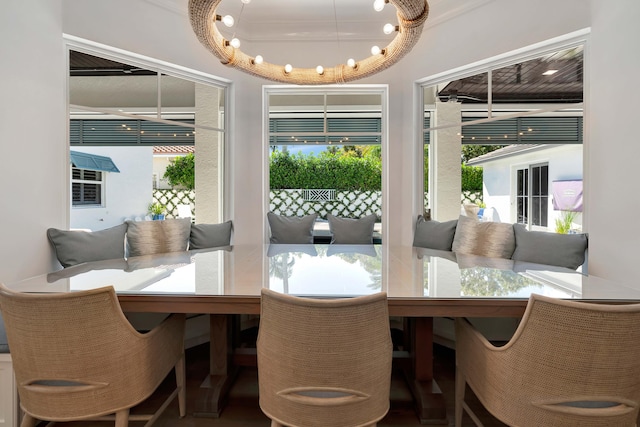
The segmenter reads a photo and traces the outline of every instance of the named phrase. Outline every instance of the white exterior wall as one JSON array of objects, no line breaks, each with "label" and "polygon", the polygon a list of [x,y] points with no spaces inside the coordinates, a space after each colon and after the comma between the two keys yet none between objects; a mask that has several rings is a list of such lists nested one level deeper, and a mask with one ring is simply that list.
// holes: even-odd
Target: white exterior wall
[{"label": "white exterior wall", "polygon": [[[186,13],[162,7],[160,1],[100,0],[12,0],[4,4],[0,19],[1,53],[4,62],[21,66],[0,68],[4,102],[0,110],[3,131],[0,142],[3,153],[11,153],[17,159],[29,159],[29,173],[25,175],[22,161],[8,162],[0,171],[3,207],[0,211],[0,281],[6,281],[50,270],[55,264],[45,236],[45,228],[69,226],[69,182],[65,80],[66,58],[62,41],[62,32],[233,80],[230,134],[232,162],[229,166],[231,197],[227,215],[233,219],[235,243],[261,242],[265,237],[266,176],[264,152],[256,147],[262,139],[262,86],[266,82],[221,65],[194,37]],[[536,0],[496,0],[476,1],[450,0],[458,3],[462,14],[438,15],[438,5],[451,2],[434,2],[424,33],[412,52],[394,66],[359,83],[389,84],[389,151],[386,188],[391,189],[385,201],[389,204],[389,232],[385,239],[392,244],[411,244],[416,213],[415,159],[414,86],[415,81],[591,26],[585,69],[586,94],[585,194],[588,213],[584,224],[590,236],[590,272],[605,277],[633,282],[640,274],[632,257],[637,246],[637,234],[629,231],[628,223],[615,218],[638,210],[640,201],[634,194],[640,146],[635,143],[634,109],[620,107],[620,93],[630,100],[638,98],[639,87],[627,83],[636,77],[640,64],[638,49],[640,4],[637,0]],[[285,47],[267,42],[252,44],[266,57],[278,50],[307,57],[333,54],[333,43],[288,43]],[[345,50],[368,52],[369,43],[342,43]],[[33,126],[35,113],[38,117],[37,126]]]},{"label": "white exterior wall", "polygon": [[[560,216],[560,212],[553,209],[551,193],[552,189],[552,181],[583,179],[583,152],[582,145],[567,145],[550,147],[540,150],[489,161],[481,165],[483,169],[483,200],[488,208],[494,208],[497,212],[501,222],[516,223],[516,171],[531,165],[547,163],[549,167],[549,190],[548,227],[549,231],[555,231],[555,219]],[[575,224],[582,224],[582,215],[580,215]]]},{"label": "white exterior wall", "polygon": [[152,200],[152,180],[153,146],[140,147],[81,147],[73,146],[71,150],[110,157],[118,168],[121,173],[106,172],[104,200],[104,207],[88,207],[80,206],[71,208],[70,227],[74,228],[89,229],[95,231],[121,224],[124,220],[147,215],[147,209]]},{"label": "white exterior wall", "polygon": [[152,173],[155,177],[155,183],[158,189],[167,189],[171,188],[166,179],[163,178],[166,169],[177,156],[173,155],[157,155],[153,157],[153,168]]}]

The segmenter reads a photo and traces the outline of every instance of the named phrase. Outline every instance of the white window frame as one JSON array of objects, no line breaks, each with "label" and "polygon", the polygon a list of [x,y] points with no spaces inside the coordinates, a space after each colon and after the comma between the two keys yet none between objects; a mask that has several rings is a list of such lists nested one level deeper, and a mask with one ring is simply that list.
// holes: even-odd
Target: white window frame
[{"label": "white window frame", "polygon": [[[548,212],[551,201],[549,174],[548,172],[549,162],[536,162],[526,165],[520,165],[514,168],[514,184],[512,193],[514,198],[512,201],[512,206],[514,207],[514,211],[512,215],[514,218],[514,223],[519,223],[525,225],[530,230],[536,230],[547,231],[550,227],[549,222],[550,220]],[[533,190],[533,169],[547,167],[547,192],[546,197],[547,201],[546,218],[547,225],[535,225],[532,223],[533,217],[533,203],[534,195],[532,194]],[[518,180],[518,171],[527,171],[527,186],[526,190],[527,206],[527,222],[523,223],[519,222],[518,196],[517,192]]]},{"label": "white window frame", "polygon": [[[218,131],[223,135],[223,153],[221,162],[222,170],[222,187],[220,197],[220,208],[219,213],[222,218],[233,218],[233,197],[231,167],[233,160],[233,148],[234,144],[233,121],[235,116],[234,91],[234,83],[230,80],[160,60],[67,34],[63,34],[63,38],[67,55],[68,62],[69,51],[73,50],[156,71],[160,73],[194,82],[219,88],[224,90],[224,101],[225,111],[220,113],[220,123],[224,123],[221,128],[212,128],[205,126],[194,125],[193,129],[202,129]],[[140,115],[126,113],[119,110],[95,108],[75,105],[75,109],[104,114],[119,117],[139,119],[164,123],[159,110],[156,118],[144,114]],[[68,107],[67,117],[70,116],[71,107],[68,96],[69,90],[69,75],[67,75],[66,91],[67,97],[66,103]],[[71,185],[67,198],[68,206],[72,205]],[[70,151],[69,137],[67,137],[67,159]],[[71,169],[66,181],[71,183]],[[70,215],[67,215],[67,223],[70,223]],[[70,68],[67,62],[66,70]],[[67,126],[67,136],[70,130]]]},{"label": "white window frame", "polygon": [[[383,236],[388,235],[389,207],[387,202],[388,198],[389,184],[387,163],[389,158],[388,135],[389,124],[388,122],[389,88],[388,84],[365,84],[355,85],[330,85],[317,87],[313,86],[267,85],[263,86],[263,117],[262,130],[263,150],[262,154],[263,160],[263,216],[266,222],[266,216],[269,210],[269,194],[270,190],[269,175],[269,99],[270,95],[280,95],[285,94],[300,95],[304,94],[315,95],[323,94],[334,95],[361,94],[377,94],[381,96],[381,131],[380,140],[382,156],[382,204],[381,208],[382,216],[381,232]],[[265,227],[264,241],[268,241],[268,227]]]},{"label": "white window frame", "polygon": [[[92,169],[84,169],[71,166],[71,190],[72,208],[97,208],[106,206],[106,180],[107,172],[103,171],[93,171],[100,174],[101,179],[99,180],[73,179],[73,170],[87,171]],[[73,184],[87,184],[98,185],[100,190],[100,203],[80,203],[76,204],[73,200]],[[80,193],[83,193],[82,189]]]},{"label": "white window frame", "polygon": [[[423,143],[423,134],[427,131],[450,127],[453,125],[438,126],[427,129],[423,128],[424,110],[424,88],[447,82],[472,76],[495,69],[521,62],[537,58],[545,54],[569,48],[580,45],[584,46],[584,60],[585,66],[583,78],[584,85],[583,89],[586,100],[589,89],[588,84],[588,40],[591,29],[587,28],[490,58],[447,71],[415,81],[414,86],[414,144],[413,149],[414,155],[413,172],[414,182],[413,209],[416,214],[422,214],[424,207],[424,190]],[[483,119],[484,122],[501,120],[508,117],[516,117],[536,114],[536,111],[527,111],[506,116],[495,115],[491,118]],[[583,164],[587,164],[588,152],[588,144],[586,133],[583,138]],[[563,110],[572,106],[560,104],[556,107],[539,111],[550,111]],[[587,117],[587,109],[584,102],[574,105],[582,107],[583,117]],[[588,207],[588,197],[585,193],[584,206]],[[588,177],[583,176],[584,183],[588,186]],[[430,152],[429,160],[431,163],[434,159]],[[429,176],[429,182],[433,183],[433,177]],[[486,107],[491,113],[491,104]],[[583,226],[587,224],[585,215]],[[472,124],[475,122],[468,122],[464,125]],[[435,169],[431,166],[430,173]],[[433,209],[431,202],[429,206]]]}]

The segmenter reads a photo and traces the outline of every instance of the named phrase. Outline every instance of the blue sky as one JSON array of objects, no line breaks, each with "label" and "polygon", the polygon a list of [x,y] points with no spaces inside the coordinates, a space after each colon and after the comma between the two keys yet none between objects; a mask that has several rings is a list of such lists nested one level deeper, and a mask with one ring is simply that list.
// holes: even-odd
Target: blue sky
[{"label": "blue sky", "polygon": [[[306,155],[312,153],[317,155],[321,152],[326,150],[327,145],[306,144],[308,145],[288,145],[288,149],[291,154],[296,154],[300,151],[302,154]],[[282,150],[282,146],[278,146],[278,150],[280,151]],[[341,148],[341,146],[336,146],[337,148]]]}]

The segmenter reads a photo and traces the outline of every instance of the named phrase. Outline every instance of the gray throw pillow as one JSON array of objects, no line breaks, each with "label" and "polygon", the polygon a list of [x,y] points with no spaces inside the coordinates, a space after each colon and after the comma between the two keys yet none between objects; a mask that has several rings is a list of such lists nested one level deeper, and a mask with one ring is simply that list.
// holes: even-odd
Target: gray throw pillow
[{"label": "gray throw pillow", "polygon": [[327,213],[327,218],[332,236],[331,244],[373,244],[373,231],[377,216],[373,214],[357,219],[345,218],[337,217]]},{"label": "gray throw pillow", "polygon": [[62,230],[50,227],[47,231],[47,236],[53,247],[57,258],[64,268],[86,262],[114,259],[124,259],[125,251],[125,234],[127,230],[127,224],[120,224],[120,225],[97,231]]},{"label": "gray throw pillow", "polygon": [[454,238],[458,220],[453,220],[444,222],[440,222],[432,220],[425,220],[423,216],[419,214],[416,224],[413,243],[413,246],[447,251],[451,251],[452,245]]},{"label": "gray throw pillow", "polygon": [[293,217],[278,215],[272,212],[268,212],[267,217],[271,232],[270,242],[276,244],[307,244],[313,243],[313,229],[317,214],[311,214],[301,217]]},{"label": "gray throw pillow", "polygon": [[561,234],[548,232],[534,231],[527,230],[525,226],[521,224],[514,224],[513,228],[515,233],[516,247],[512,257],[513,260],[570,268],[575,270],[585,262],[585,254],[588,244],[588,239],[586,234]]},{"label": "gray throw pillow", "polygon": [[515,238],[512,224],[493,222],[481,222],[476,219],[461,215],[458,220],[453,242],[452,249],[455,253],[468,254],[489,257],[510,259],[515,249]]},{"label": "gray throw pillow", "polygon": [[201,249],[225,246],[230,246],[232,227],[232,221],[228,221],[218,224],[191,224],[189,245],[189,249]]},{"label": "gray throw pillow", "polygon": [[180,219],[174,219],[147,221],[128,221],[127,237],[128,251],[129,256],[137,256],[148,255],[171,252],[186,251],[189,241],[191,222],[191,218],[184,218]]}]

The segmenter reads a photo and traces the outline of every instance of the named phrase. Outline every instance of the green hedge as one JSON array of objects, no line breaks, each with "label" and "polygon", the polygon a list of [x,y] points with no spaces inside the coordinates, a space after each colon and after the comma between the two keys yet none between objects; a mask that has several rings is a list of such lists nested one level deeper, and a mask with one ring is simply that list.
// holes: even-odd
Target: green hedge
[{"label": "green hedge", "polygon": [[462,165],[461,181],[462,191],[483,191],[483,169],[480,167]]},{"label": "green hedge", "polygon": [[[298,154],[290,154],[289,152],[273,151],[270,157],[270,189],[335,189],[341,191],[350,191],[354,190],[367,191],[381,191],[382,164],[379,158],[372,156],[359,157],[334,155],[323,153],[319,156]],[[462,191],[482,191],[482,168],[462,165]],[[428,171],[426,163],[425,188],[428,188]]]},{"label": "green hedge", "polygon": [[382,170],[380,160],[370,157],[361,158],[346,156],[323,155],[319,156],[298,154],[292,155],[287,152],[276,151],[271,154],[270,161],[270,189],[333,189],[345,191],[358,190],[381,191],[381,182]]}]

